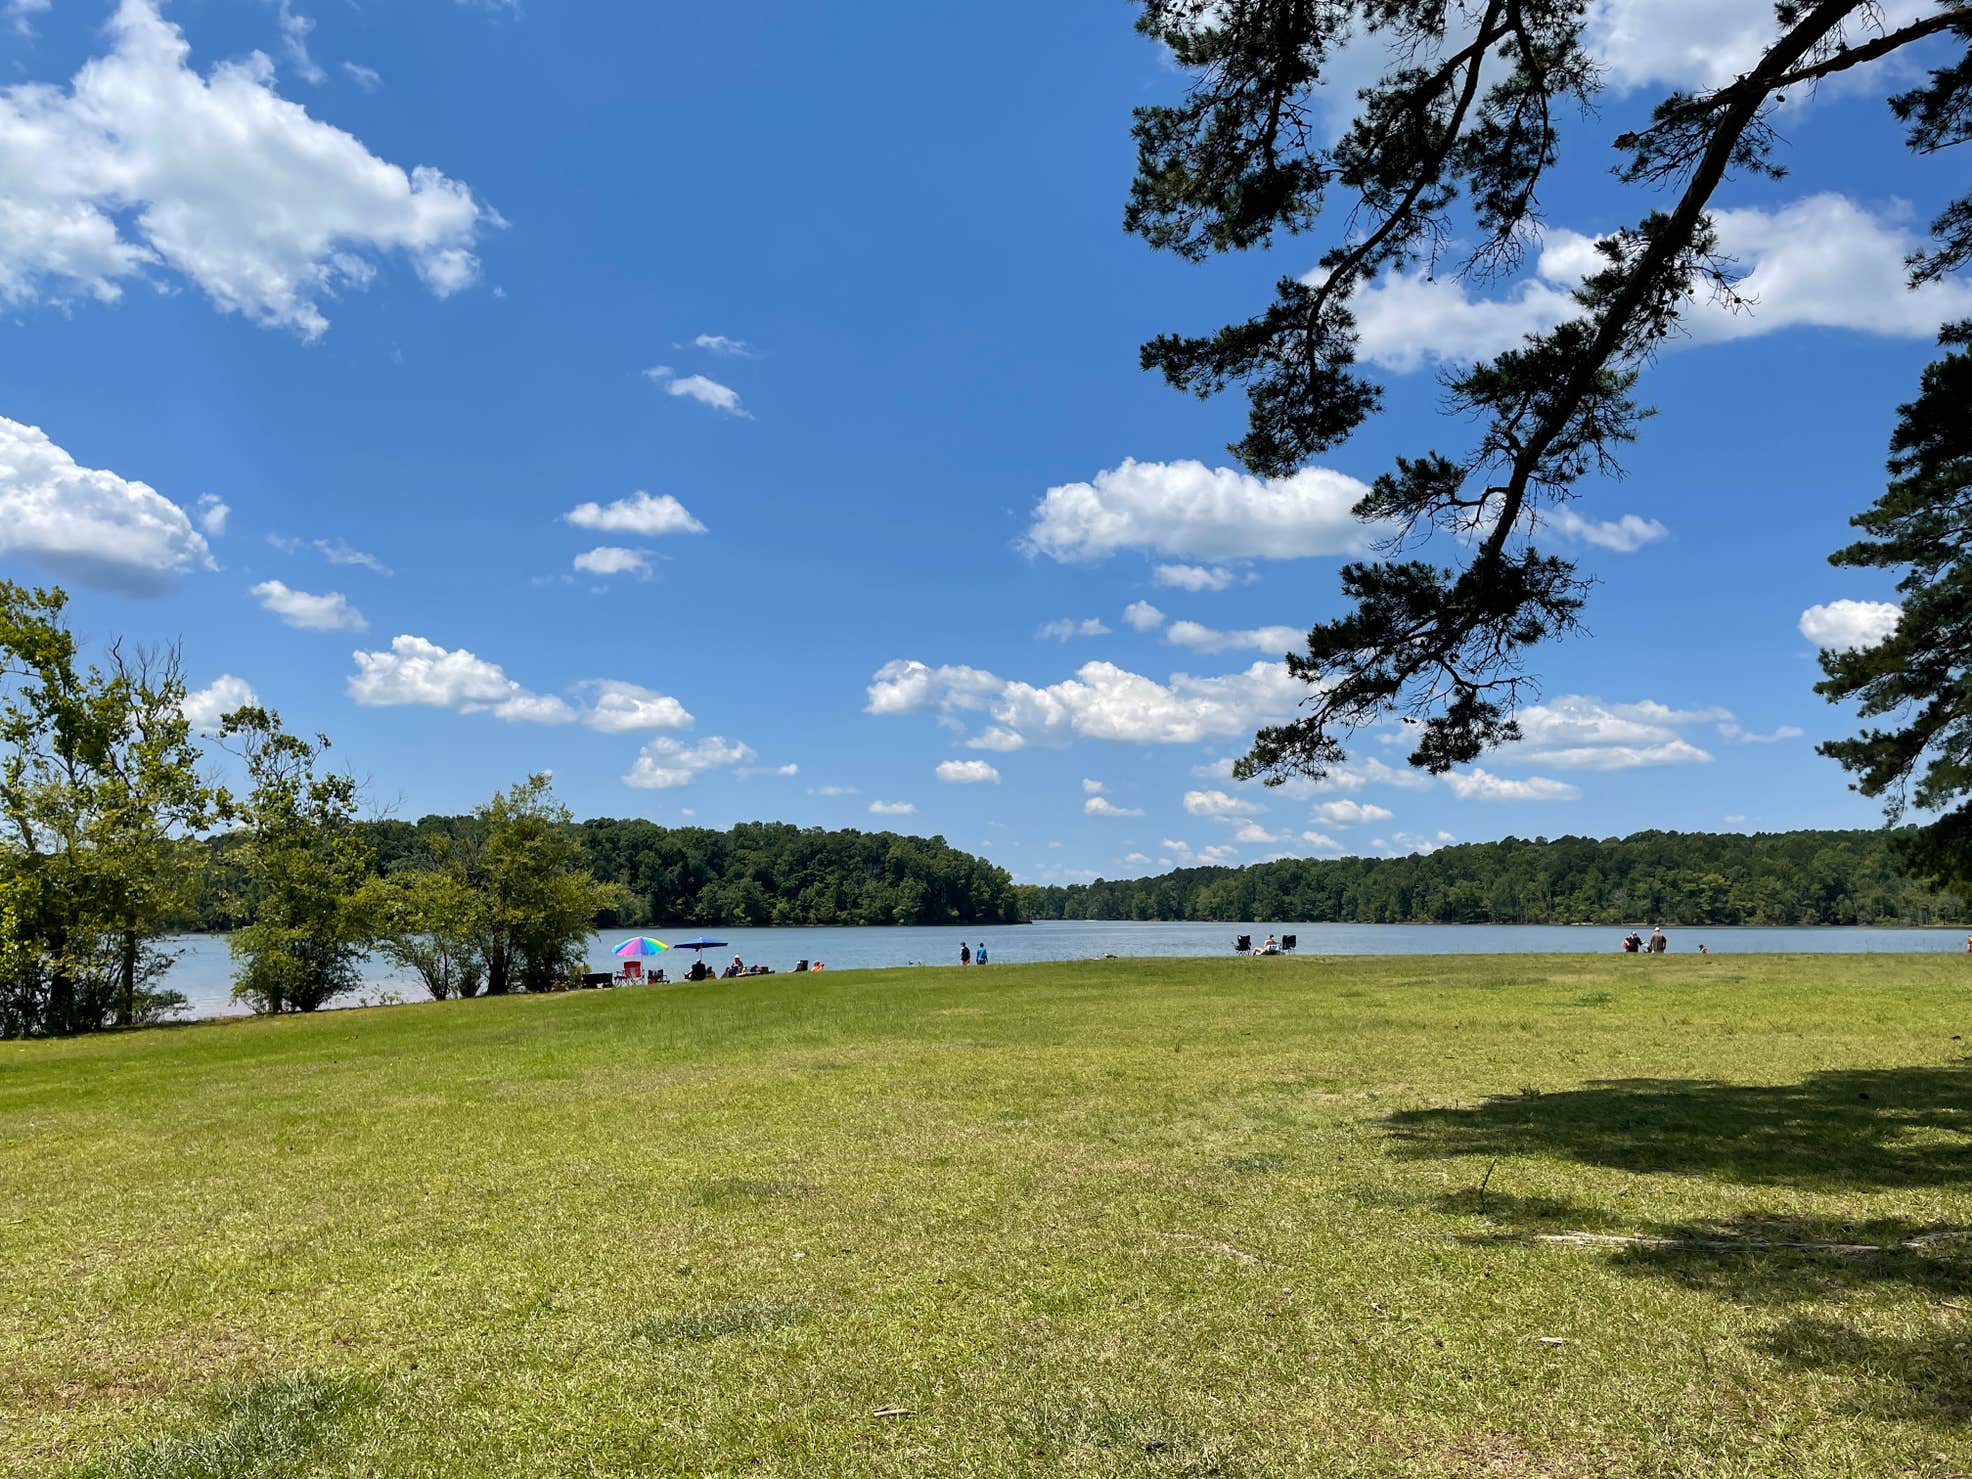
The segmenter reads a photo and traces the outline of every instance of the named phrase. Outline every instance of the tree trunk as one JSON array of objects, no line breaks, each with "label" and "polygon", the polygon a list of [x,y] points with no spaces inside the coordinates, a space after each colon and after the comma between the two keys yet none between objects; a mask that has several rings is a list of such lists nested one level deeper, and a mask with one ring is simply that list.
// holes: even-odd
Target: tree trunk
[{"label": "tree trunk", "polygon": [[135,932],[126,932],[122,937],[119,968],[118,992],[115,1022],[118,1027],[134,1026],[137,964],[139,942]]}]

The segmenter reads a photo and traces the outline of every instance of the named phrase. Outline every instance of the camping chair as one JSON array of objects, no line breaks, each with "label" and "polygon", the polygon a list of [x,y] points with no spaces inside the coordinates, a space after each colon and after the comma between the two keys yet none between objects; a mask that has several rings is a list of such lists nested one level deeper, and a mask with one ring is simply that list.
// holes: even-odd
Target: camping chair
[{"label": "camping chair", "polygon": [[1297,936],[1293,934],[1286,934],[1280,937],[1279,947],[1283,953],[1291,952],[1295,950],[1297,943]]},{"label": "camping chair", "polygon": [[640,961],[633,959],[625,959],[622,964],[622,979],[627,983],[636,983],[643,979],[642,965]]},{"label": "camping chair", "polygon": [[1252,950],[1251,936],[1247,934],[1237,935],[1235,946],[1235,952],[1239,954],[1246,954]]}]

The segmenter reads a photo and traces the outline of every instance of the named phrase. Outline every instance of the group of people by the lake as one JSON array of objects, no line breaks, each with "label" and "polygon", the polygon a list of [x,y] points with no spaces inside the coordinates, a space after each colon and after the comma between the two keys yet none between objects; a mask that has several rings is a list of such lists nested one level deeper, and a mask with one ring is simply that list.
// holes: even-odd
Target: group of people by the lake
[{"label": "group of people by the lake", "polygon": [[1665,953],[1668,949],[1668,938],[1659,926],[1654,926],[1647,943],[1634,928],[1622,941],[1623,953]]},{"label": "group of people by the lake", "polygon": [[989,964],[988,948],[986,942],[980,940],[975,951],[970,943],[962,940],[960,952],[960,963],[962,967],[976,964],[982,966]]}]

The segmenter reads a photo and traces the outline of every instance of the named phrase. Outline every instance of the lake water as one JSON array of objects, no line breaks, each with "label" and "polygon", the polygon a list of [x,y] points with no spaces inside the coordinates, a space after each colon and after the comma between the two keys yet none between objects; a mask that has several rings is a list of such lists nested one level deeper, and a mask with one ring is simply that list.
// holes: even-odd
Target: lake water
[{"label": "lake water", "polygon": [[[722,968],[734,955],[784,972],[803,957],[838,969],[957,964],[960,941],[987,942],[991,961],[1005,964],[1111,956],[1196,957],[1230,954],[1235,936],[1244,933],[1261,942],[1268,933],[1297,934],[1300,955],[1366,955],[1513,953],[1614,953],[1625,930],[1609,926],[1572,926],[1145,923],[1114,921],[1063,921],[997,928],[887,927],[717,929],[645,927],[640,931],[660,939],[714,938],[727,942],[723,949],[706,951],[707,962]],[[1964,952],[1966,935],[1956,930],[1844,928],[1679,928],[1668,930],[1673,952],[1695,951],[1701,942],[1715,953],[1829,953]],[[230,999],[231,961],[222,936],[187,936],[170,943],[181,956],[164,983],[189,998],[185,1015],[202,1018],[239,1012]],[[408,1001],[425,999],[417,978],[378,958],[367,963],[364,989],[339,1003],[347,1006],[397,996]],[[611,946],[631,930],[592,938],[588,955],[592,970],[612,969]],[[678,979],[693,958],[689,951],[673,951],[646,961]]]}]

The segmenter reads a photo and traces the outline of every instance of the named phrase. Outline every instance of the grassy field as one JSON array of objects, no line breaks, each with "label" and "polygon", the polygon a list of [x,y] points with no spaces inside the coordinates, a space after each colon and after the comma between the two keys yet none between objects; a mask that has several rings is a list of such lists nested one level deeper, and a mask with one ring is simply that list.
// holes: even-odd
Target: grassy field
[{"label": "grassy field", "polygon": [[[1972,972],[1963,958],[1607,956],[1166,961],[858,973],[335,1013],[0,1048],[0,1475],[64,1479],[289,1479],[293,1476],[916,1475],[1962,1475],[1972,1472],[1972,1241],[1972,1079]],[[1806,1240],[1879,1246],[1869,1253],[1786,1249]]]}]

